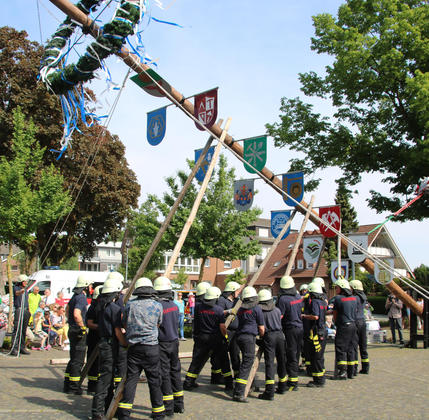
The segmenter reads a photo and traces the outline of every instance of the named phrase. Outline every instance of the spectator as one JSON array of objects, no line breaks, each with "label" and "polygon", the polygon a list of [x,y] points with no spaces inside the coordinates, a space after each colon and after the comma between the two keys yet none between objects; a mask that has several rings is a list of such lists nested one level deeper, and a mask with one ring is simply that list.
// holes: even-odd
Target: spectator
[{"label": "spectator", "polygon": [[46,305],[43,301],[40,301],[39,305],[40,306],[36,309],[35,314],[39,312],[43,315]]},{"label": "spectator", "polygon": [[7,330],[8,321],[8,317],[7,315],[4,311],[4,307],[1,303],[0,306],[0,349],[3,345],[4,340]]},{"label": "spectator", "polygon": [[28,297],[29,307],[30,315],[31,313],[30,323],[32,322],[32,318],[36,311],[42,298],[41,297],[39,293],[39,287],[35,285],[32,291],[29,295]]},{"label": "spectator", "polygon": [[[417,318],[418,324],[418,328],[419,330],[423,329],[424,326],[423,321],[423,317],[419,316]],[[424,307],[424,301],[422,297],[420,297],[417,299],[417,303],[420,307],[421,305],[422,311]]]},{"label": "spectator", "polygon": [[395,331],[397,328],[399,337],[400,344],[404,344],[402,330],[402,319],[401,321],[403,304],[401,300],[396,297],[392,293],[387,298],[385,306],[388,311],[388,316],[390,324],[391,331],[392,337],[392,343],[396,343],[396,336]]},{"label": "spectator", "polygon": [[193,317],[194,317],[195,299],[195,297],[192,291],[191,293],[190,291],[188,299],[188,304],[190,312],[190,316]]},{"label": "spectator", "polygon": [[63,291],[59,291],[57,294],[57,298],[55,300],[55,304],[56,304],[65,308],[65,304],[66,304],[64,297]]},{"label": "spectator", "polygon": [[38,312],[34,314],[34,332],[35,336],[41,339],[41,343],[40,348],[38,348],[32,347],[32,350],[49,350],[50,348],[50,344],[46,345],[46,342],[49,334],[42,330],[43,316],[41,312]]},{"label": "spectator", "polygon": [[50,319],[50,310],[45,308],[43,321],[42,322],[42,330],[48,334],[49,340],[48,344],[51,345],[53,344],[58,336],[56,332],[52,330],[52,327]]},{"label": "spectator", "polygon": [[50,317],[51,325],[52,330],[58,334],[59,340],[59,346],[63,347],[67,340],[68,326],[65,319],[65,310],[63,306],[55,306],[53,312]]},{"label": "spectator", "polygon": [[47,306],[48,304],[48,306],[55,303],[55,299],[51,294],[51,292],[49,288],[45,289],[43,298],[42,299]]},{"label": "spectator", "polygon": [[178,292],[177,299],[174,300],[174,303],[178,306],[179,310],[179,335],[180,335],[179,339],[183,341],[187,340],[184,337],[184,309],[185,307],[184,302],[182,299],[182,293]]}]

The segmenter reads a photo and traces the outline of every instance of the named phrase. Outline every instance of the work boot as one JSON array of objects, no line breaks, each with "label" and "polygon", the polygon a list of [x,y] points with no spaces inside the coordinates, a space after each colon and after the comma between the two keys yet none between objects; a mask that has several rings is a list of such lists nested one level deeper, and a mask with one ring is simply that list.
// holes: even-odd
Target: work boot
[{"label": "work boot", "polygon": [[310,382],[305,386],[312,388],[316,387],[319,388],[324,387],[325,384],[321,382],[315,382],[314,380]]},{"label": "work boot", "polygon": [[32,353],[29,351],[25,348],[21,348],[20,353],[25,355],[29,355]]},{"label": "work boot", "polygon": [[242,383],[237,383],[236,381],[234,388],[233,396],[233,400],[239,402],[247,402],[246,398],[244,396],[245,389],[246,385]]},{"label": "work boot", "polygon": [[221,373],[213,373],[212,371],[211,375],[211,379],[210,383],[216,385],[221,385],[225,383],[224,379]]},{"label": "work boot", "polygon": [[286,382],[279,382],[277,387],[275,391],[278,394],[282,394],[286,393],[287,389],[287,385]]},{"label": "work boot", "polygon": [[176,406],[175,404],[174,409],[174,413],[184,413],[185,411],[185,409],[183,405],[181,406]]},{"label": "work boot", "polygon": [[233,397],[233,401],[245,403],[247,403],[247,399],[244,396],[244,395],[237,393],[234,392]]},{"label": "work boot", "polygon": [[348,379],[354,379],[354,374],[353,376],[354,369],[354,365],[348,365],[347,368],[347,375]]},{"label": "work boot", "polygon": [[338,368],[338,377],[337,375],[336,379],[341,380],[346,380],[347,378],[347,367],[343,365],[340,365]]},{"label": "work boot", "polygon": [[231,391],[233,391],[234,387],[233,385],[233,381],[231,376],[225,378],[225,390],[226,392]]},{"label": "work boot", "polygon": [[191,391],[194,389],[198,387],[198,385],[195,378],[191,378],[187,376],[184,381],[183,384],[183,389],[187,391]]},{"label": "work boot", "polygon": [[354,377],[358,375],[358,366],[356,363],[353,367],[353,375]]},{"label": "work boot", "polygon": [[369,374],[369,362],[362,362],[362,368],[360,372],[358,373],[363,374]]},{"label": "work boot", "polygon": [[265,389],[265,391],[258,396],[259,399],[266,400],[273,400],[274,398],[274,384],[266,384]]}]

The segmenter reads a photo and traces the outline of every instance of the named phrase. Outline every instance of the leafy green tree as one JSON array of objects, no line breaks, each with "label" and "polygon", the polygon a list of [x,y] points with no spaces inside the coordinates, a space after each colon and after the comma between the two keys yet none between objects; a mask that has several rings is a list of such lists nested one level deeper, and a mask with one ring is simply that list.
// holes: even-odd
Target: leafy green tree
[{"label": "leafy green tree", "polygon": [[[13,111],[14,130],[11,141],[11,153],[9,157],[1,156],[0,161],[0,221],[0,243],[9,243],[9,253],[7,263],[7,271],[10,297],[12,294],[12,280],[11,269],[12,245],[14,244],[25,250],[34,240],[34,234],[40,226],[54,220],[69,211],[71,199],[69,193],[64,187],[64,180],[60,173],[53,165],[43,166],[43,156],[45,149],[40,147],[35,138],[36,129],[32,121],[26,122],[19,107]],[[10,299],[11,311],[12,315],[12,299]]]},{"label": "leafy green tree", "polygon": [[[396,211],[413,195],[418,180],[429,175],[429,109],[427,105],[429,97],[429,53],[428,34],[429,8],[426,0],[348,0],[339,9],[336,17],[329,14],[321,14],[314,17],[315,35],[311,40],[311,48],[319,54],[327,54],[333,58],[332,64],[326,66],[324,74],[320,75],[312,71],[299,75],[303,93],[308,96],[330,100],[335,112],[332,119],[315,112],[313,106],[298,99],[282,98],[280,122],[267,125],[268,133],[273,136],[277,147],[288,147],[304,154],[303,158],[293,160],[291,169],[302,169],[309,174],[318,169],[334,166],[341,168],[348,183],[352,185],[360,181],[362,173],[380,173],[384,175],[383,181],[391,186],[391,196],[385,196],[376,191],[372,191],[369,206],[377,211]],[[421,220],[429,216],[429,194],[414,203],[406,212],[398,216],[396,220]]]},{"label": "leafy green tree", "polygon": [[429,267],[423,264],[422,264],[414,269],[414,273],[416,277],[416,282],[425,287],[429,287]]},{"label": "leafy green tree", "polygon": [[[216,169],[213,174],[190,231],[182,249],[181,254],[201,259],[199,280],[202,280],[204,264],[208,257],[218,258],[222,260],[232,260],[243,259],[250,255],[257,255],[260,251],[260,244],[252,238],[252,233],[248,228],[257,218],[261,213],[260,209],[254,208],[244,212],[240,212],[235,209],[233,202],[233,185],[235,177],[235,172],[233,168],[228,169],[226,157],[221,155]],[[197,185],[195,181],[189,189],[170,226],[165,236],[169,248],[173,249],[186,220],[189,215],[197,194]],[[157,204],[161,213],[166,216],[178,195],[187,178],[188,174],[183,171],[179,171],[176,177],[168,177],[166,181],[170,191],[164,194],[163,199],[157,199]],[[188,161],[189,168],[193,168],[193,162]]]},{"label": "leafy green tree", "polygon": [[78,256],[76,255],[72,257],[63,262],[60,266],[60,269],[65,270],[79,270],[79,265]]},{"label": "leafy green tree", "polygon": [[233,274],[227,275],[225,279],[225,284],[226,284],[231,281],[232,281],[236,282],[240,284],[244,284],[246,281],[247,277],[244,271],[240,268],[238,269],[236,269]]},{"label": "leafy green tree", "polygon": [[[66,187],[72,192],[74,205],[72,211],[68,217],[39,226],[35,234],[35,239],[26,249],[26,253],[33,258],[41,253],[41,262],[60,266],[64,261],[78,253],[86,257],[91,257],[95,248],[95,244],[116,236],[122,227],[131,209],[137,207],[137,201],[140,191],[134,172],[128,167],[124,146],[117,136],[111,134],[96,123],[91,128],[80,127],[82,134],[76,133],[73,138],[73,146],[57,161],[57,154],[47,151],[43,156],[44,166],[49,167],[53,163],[62,173]],[[57,97],[49,93],[43,84],[37,82],[38,69],[44,49],[36,42],[28,40],[26,32],[7,27],[0,27],[0,155],[11,156],[11,142],[13,129],[12,110],[19,105],[24,115],[32,118],[37,129],[35,136],[39,144],[49,150],[59,148],[59,142],[62,136],[62,119],[60,103]],[[90,170],[86,169],[89,162]],[[91,91],[87,94],[94,96]]]},{"label": "leafy green tree", "polygon": [[184,285],[185,285],[188,279],[188,277],[185,273],[185,268],[183,267],[181,267],[178,272],[176,277],[173,282],[183,286]]}]

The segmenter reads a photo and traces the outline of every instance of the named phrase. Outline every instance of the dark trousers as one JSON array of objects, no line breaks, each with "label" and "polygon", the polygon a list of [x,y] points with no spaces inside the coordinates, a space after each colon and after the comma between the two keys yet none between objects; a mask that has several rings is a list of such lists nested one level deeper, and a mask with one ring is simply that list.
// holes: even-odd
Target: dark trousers
[{"label": "dark trousers", "polygon": [[237,376],[240,368],[240,350],[237,343],[236,331],[234,330],[228,330],[229,345],[228,346],[229,353],[232,369],[234,372],[234,376]]},{"label": "dark trousers", "polygon": [[70,359],[67,365],[65,373],[65,389],[69,388],[71,390],[77,390],[79,387],[78,383],[79,383],[81,376],[81,372],[84,362],[86,350],[86,335],[82,335],[80,327],[76,326],[71,326],[68,332],[68,336],[70,344]]},{"label": "dark trousers", "polygon": [[113,346],[113,339],[101,338],[99,342],[99,377],[97,383],[95,397],[94,395],[92,406],[92,416],[95,417],[98,415],[104,415],[106,409],[109,405],[111,399],[110,390],[112,386],[114,363],[115,365],[115,356]]},{"label": "dark trousers", "polygon": [[311,371],[314,383],[323,384],[325,381],[324,354],[326,345],[326,341],[327,335],[326,330],[320,330],[315,332],[314,332],[306,337],[306,340],[309,344],[309,355],[311,366]]},{"label": "dark trousers", "polygon": [[[88,371],[88,392],[95,392],[98,379],[99,369],[99,357],[97,356],[93,363]],[[98,334],[94,331],[89,331],[87,339],[87,361],[93,352],[96,348],[99,340]]]},{"label": "dark trousers", "polygon": [[244,395],[244,391],[248,381],[247,381],[252,367],[255,356],[256,337],[251,334],[238,334],[237,337],[237,344],[241,352],[242,360],[239,371],[238,375],[235,379],[235,383],[234,394],[242,396]]},{"label": "dark trousers", "polygon": [[353,342],[356,332],[356,324],[352,322],[345,325],[341,325],[337,326],[337,330],[335,340],[335,354],[338,367],[340,372],[345,370],[346,367],[354,365],[353,359],[354,355],[353,346]]},{"label": "dark trousers", "polygon": [[299,356],[300,356],[303,337],[303,329],[298,327],[290,327],[284,329],[286,349],[286,368],[288,376],[287,385],[290,386],[297,386],[298,382],[299,362]]},{"label": "dark trousers", "polygon": [[[31,315],[28,309],[24,308],[15,308],[14,315],[14,322],[13,326],[14,326],[12,339],[13,349],[11,350],[25,349],[26,336],[26,332]],[[21,315],[22,317],[21,323],[20,321]]]},{"label": "dark trousers", "polygon": [[174,408],[181,409],[184,407],[183,390],[181,379],[181,365],[179,357],[179,344],[178,339],[170,342],[159,342],[160,354],[160,370],[162,381],[161,387],[163,395],[163,399],[166,413],[170,414],[174,413]]},{"label": "dark trousers", "polygon": [[396,343],[396,337],[395,330],[397,329],[398,331],[399,339],[401,343],[403,342],[402,327],[402,319],[400,318],[389,318],[390,327],[392,336],[392,342],[395,343]]},{"label": "dark trousers", "polygon": [[122,379],[125,375],[127,370],[127,348],[120,345],[116,338],[114,340],[114,349],[116,357],[114,368],[114,373],[113,380],[116,387],[120,383]]},{"label": "dark trousers", "polygon": [[282,331],[274,331],[270,332],[266,332],[263,337],[264,349],[265,373],[265,379],[266,377],[265,386],[266,392],[274,396],[275,372],[275,367],[274,360],[276,357],[277,363],[277,372],[280,383],[285,382],[287,378],[286,379],[285,337]]},{"label": "dark trousers", "polygon": [[353,346],[354,354],[353,358],[355,365],[358,365],[358,350],[359,350],[362,363],[368,363],[369,361],[367,349],[367,337],[366,322],[363,318],[356,321],[356,333],[354,339]]},{"label": "dark trousers", "polygon": [[163,397],[161,388],[160,365],[160,353],[158,344],[154,345],[135,344],[128,348],[127,365],[127,376],[122,399],[118,407],[118,413],[119,419],[129,419],[135,396],[137,384],[143,369],[147,378],[149,389],[152,408],[152,414],[153,418],[160,417],[164,417],[165,411],[163,403]]},{"label": "dark trousers", "polygon": [[304,336],[302,346],[302,360],[305,364],[306,368],[309,369],[311,368],[311,348],[312,344],[310,339],[309,336],[309,331],[305,331],[303,334]]}]

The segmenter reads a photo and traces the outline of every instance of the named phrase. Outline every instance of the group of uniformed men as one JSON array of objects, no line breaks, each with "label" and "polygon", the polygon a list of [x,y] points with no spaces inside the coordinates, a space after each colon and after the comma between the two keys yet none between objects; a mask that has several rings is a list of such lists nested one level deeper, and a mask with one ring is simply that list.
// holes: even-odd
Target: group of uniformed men
[{"label": "group of uniformed men", "polygon": [[[139,379],[143,369],[147,378],[152,408],[152,418],[161,418],[184,412],[184,390],[191,391],[198,386],[196,379],[207,361],[211,356],[212,370],[211,383],[222,383],[235,401],[246,402],[245,390],[255,357],[256,344],[263,349],[265,364],[265,389],[258,399],[273,400],[275,392],[279,394],[298,390],[299,360],[302,348],[308,374],[314,379],[306,386],[321,387],[325,384],[324,350],[327,339],[325,317],[329,310],[323,278],[316,278],[298,293],[293,277],[285,276],[281,279],[279,297],[275,305],[270,289],[263,289],[258,292],[249,285],[242,290],[237,282],[228,282],[224,291],[205,282],[197,285],[193,332],[194,344],[191,363],[182,386],[178,336],[179,311],[174,299],[170,279],[159,276],[153,283],[147,278],[138,278],[132,298],[124,307],[122,277],[119,273],[110,273],[104,284],[95,289],[89,310],[86,305],[90,282],[84,275],[79,277],[68,307],[70,359],[65,372],[64,392],[81,395],[81,374],[87,345],[89,357],[98,344],[98,356],[88,373],[88,393],[93,393],[92,420],[102,419],[111,401],[115,388],[126,374],[124,391],[117,412],[119,419],[129,419]],[[335,351],[338,370],[337,379],[351,379],[357,374],[358,360],[357,351],[360,347],[362,367],[361,373],[369,373],[369,361],[366,349],[366,326],[363,314],[366,299],[361,282],[356,280],[349,282],[341,278],[335,285],[337,295],[333,300],[332,312],[336,328]],[[275,388],[275,374],[277,370],[278,384]],[[278,362],[275,370],[274,358]]]}]

